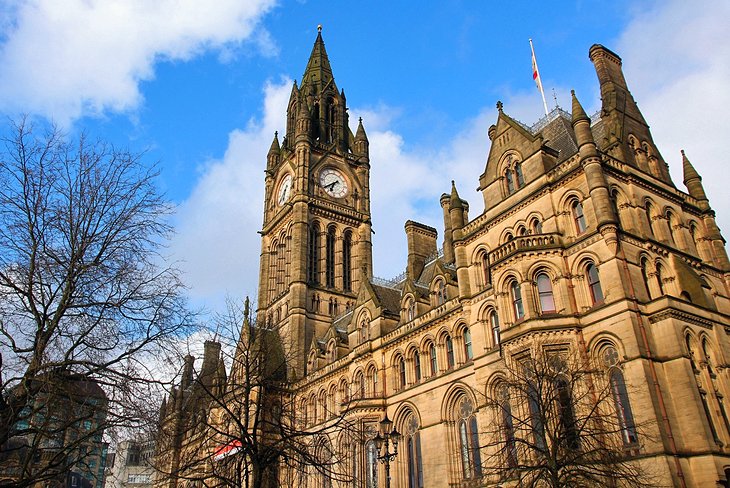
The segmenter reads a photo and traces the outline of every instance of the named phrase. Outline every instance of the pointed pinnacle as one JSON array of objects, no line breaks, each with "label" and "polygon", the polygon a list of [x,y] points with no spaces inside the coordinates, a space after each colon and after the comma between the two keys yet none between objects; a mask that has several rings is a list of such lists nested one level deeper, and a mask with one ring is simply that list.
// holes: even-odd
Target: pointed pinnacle
[{"label": "pointed pinnacle", "polygon": [[572,105],[572,123],[574,124],[579,121],[584,120],[590,121],[589,117],[586,115],[585,111],[575,95],[575,91],[571,89]]},{"label": "pointed pinnacle", "polygon": [[280,145],[278,139],[278,131],[275,131],[275,134],[272,142],[270,147],[269,154],[273,153],[277,153],[280,152]]},{"label": "pointed pinnacle", "polygon": [[455,185],[455,181],[453,179],[452,182],[452,186],[450,198],[450,208],[463,208],[463,205]]},{"label": "pointed pinnacle", "polygon": [[681,151],[683,167],[683,181],[685,184],[689,181],[696,178],[701,181],[701,177],[689,160],[686,155],[683,149]]},{"label": "pointed pinnacle", "polygon": [[362,117],[360,117],[358,127],[356,133],[355,140],[358,141],[363,140],[368,141],[362,121]]}]

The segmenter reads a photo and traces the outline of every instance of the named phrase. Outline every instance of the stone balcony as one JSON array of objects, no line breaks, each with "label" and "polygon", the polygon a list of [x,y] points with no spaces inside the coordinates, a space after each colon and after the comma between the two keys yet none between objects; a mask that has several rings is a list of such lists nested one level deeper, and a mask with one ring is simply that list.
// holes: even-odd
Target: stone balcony
[{"label": "stone balcony", "polygon": [[552,249],[558,249],[563,247],[561,235],[557,233],[550,233],[548,234],[543,234],[519,236],[498,247],[493,251],[489,253],[489,262],[491,266],[518,253],[529,251]]}]

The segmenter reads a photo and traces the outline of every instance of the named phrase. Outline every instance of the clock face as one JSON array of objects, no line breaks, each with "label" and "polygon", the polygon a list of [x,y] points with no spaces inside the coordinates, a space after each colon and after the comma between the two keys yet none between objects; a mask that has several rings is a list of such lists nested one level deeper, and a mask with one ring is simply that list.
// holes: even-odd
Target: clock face
[{"label": "clock face", "polygon": [[291,191],[292,179],[291,174],[287,174],[282,180],[280,184],[278,193],[277,202],[279,206],[282,206],[289,198]]},{"label": "clock face", "polygon": [[347,183],[344,176],[337,170],[330,168],[326,168],[320,172],[320,176],[319,181],[321,186],[327,194],[336,198],[342,198],[347,194],[348,190]]}]

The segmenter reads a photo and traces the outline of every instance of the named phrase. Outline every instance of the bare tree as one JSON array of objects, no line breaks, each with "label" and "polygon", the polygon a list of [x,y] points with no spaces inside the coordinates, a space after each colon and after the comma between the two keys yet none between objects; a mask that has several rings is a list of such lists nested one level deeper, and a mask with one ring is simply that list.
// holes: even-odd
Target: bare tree
[{"label": "bare tree", "polygon": [[257,324],[251,314],[247,299],[244,305],[229,299],[227,313],[217,316],[216,335],[219,340],[227,342],[221,350],[230,352],[231,371],[225,383],[207,380],[204,365],[197,380],[193,380],[187,389],[178,388],[170,398],[182,404],[177,410],[167,405],[167,413],[163,414],[158,445],[157,467],[165,486],[175,486],[182,481],[191,481],[203,486],[229,486],[251,488],[266,488],[301,485],[303,477],[318,476],[330,483],[347,479],[338,441],[343,435],[360,436],[355,424],[346,418],[345,409],[334,411],[322,410],[315,421],[312,411],[307,416],[287,379],[287,357],[277,328],[268,324]]},{"label": "bare tree", "polygon": [[656,480],[639,462],[642,436],[631,411],[623,377],[607,376],[605,369],[595,367],[586,359],[563,351],[537,347],[542,352],[534,356],[507,358],[504,374],[494,385],[486,401],[487,412],[492,419],[486,432],[487,444],[482,450],[485,454],[482,471],[487,478],[499,483],[514,482],[523,487],[656,486]]},{"label": "bare tree", "polygon": [[[12,447],[23,446],[23,460],[15,469],[15,486],[23,486],[65,471],[82,460],[78,453],[82,440],[100,436],[106,428],[135,425],[140,419],[140,399],[149,397],[153,372],[148,371],[149,359],[165,351],[169,341],[187,333],[190,323],[182,296],[183,287],[176,270],[166,264],[161,252],[172,229],[167,219],[172,209],[155,186],[156,170],[147,166],[140,155],[83,136],[71,143],[54,127],[38,131],[25,119],[13,123],[2,139],[0,154],[0,443],[4,457],[12,457]],[[86,408],[77,416],[74,409],[63,407],[65,401],[79,402],[82,391],[64,389],[73,377],[81,384],[92,382],[104,392],[105,401],[94,403],[98,418],[93,430],[70,435],[89,414]],[[40,420],[52,412],[59,422],[52,428],[61,432],[48,432],[48,423]],[[53,453],[53,470],[37,460]],[[38,396],[48,395],[56,400],[39,407]],[[48,436],[58,439],[47,443]]]}]

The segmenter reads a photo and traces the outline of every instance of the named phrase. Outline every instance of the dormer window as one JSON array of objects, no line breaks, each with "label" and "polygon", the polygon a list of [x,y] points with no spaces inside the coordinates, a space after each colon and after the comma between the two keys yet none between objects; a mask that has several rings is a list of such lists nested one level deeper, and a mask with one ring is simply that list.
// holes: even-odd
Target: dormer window
[{"label": "dormer window", "polygon": [[444,280],[438,280],[435,286],[436,306],[441,305],[446,302],[446,288]]},{"label": "dormer window", "polygon": [[513,155],[507,155],[506,162],[504,168],[504,173],[503,173],[505,181],[507,193],[509,195],[513,193],[520,188],[524,187],[525,183],[524,176],[520,161]]}]

